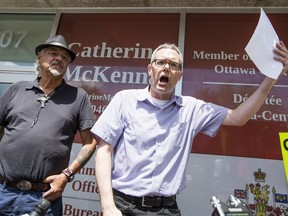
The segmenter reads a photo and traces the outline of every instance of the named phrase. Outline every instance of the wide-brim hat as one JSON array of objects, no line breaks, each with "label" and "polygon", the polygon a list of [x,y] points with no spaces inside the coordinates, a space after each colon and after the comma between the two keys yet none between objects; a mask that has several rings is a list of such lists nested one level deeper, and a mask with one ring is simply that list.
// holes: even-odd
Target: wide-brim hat
[{"label": "wide-brim hat", "polygon": [[42,49],[52,46],[54,46],[59,47],[67,51],[69,54],[71,58],[70,64],[76,58],[76,54],[72,51],[70,50],[66,41],[64,37],[65,36],[59,35],[55,35],[57,36],[54,36],[45,41],[45,43],[37,46],[35,49],[36,56]]}]

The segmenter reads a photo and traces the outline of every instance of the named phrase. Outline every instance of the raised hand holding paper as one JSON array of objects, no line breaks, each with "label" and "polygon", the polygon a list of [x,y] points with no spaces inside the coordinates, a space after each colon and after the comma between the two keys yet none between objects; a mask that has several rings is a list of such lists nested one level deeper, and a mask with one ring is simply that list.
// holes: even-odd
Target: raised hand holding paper
[{"label": "raised hand holding paper", "polygon": [[245,50],[251,59],[257,67],[261,73],[276,80],[281,73],[283,67],[282,63],[274,59],[274,54],[273,50],[279,41],[278,36],[273,27],[270,21],[262,8],[261,7],[261,12],[259,20],[256,28],[249,42],[245,48]]}]

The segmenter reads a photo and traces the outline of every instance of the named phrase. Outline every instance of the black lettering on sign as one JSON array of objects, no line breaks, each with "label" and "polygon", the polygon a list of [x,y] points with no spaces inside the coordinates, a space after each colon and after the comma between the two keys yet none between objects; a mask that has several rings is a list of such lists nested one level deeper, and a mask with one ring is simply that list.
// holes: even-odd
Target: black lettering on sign
[{"label": "black lettering on sign", "polygon": [[287,152],[288,150],[288,139],[285,139],[283,142],[284,148]]}]

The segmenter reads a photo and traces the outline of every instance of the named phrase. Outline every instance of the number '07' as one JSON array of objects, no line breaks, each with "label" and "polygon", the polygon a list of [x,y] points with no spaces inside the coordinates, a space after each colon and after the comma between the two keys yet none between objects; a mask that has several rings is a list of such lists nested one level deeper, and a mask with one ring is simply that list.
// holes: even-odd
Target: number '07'
[{"label": "number '07'", "polygon": [[13,45],[13,48],[18,48],[25,37],[27,36],[28,32],[29,31],[18,31],[14,32],[11,30],[6,30],[4,31],[0,31],[0,48],[6,48],[11,45]]}]

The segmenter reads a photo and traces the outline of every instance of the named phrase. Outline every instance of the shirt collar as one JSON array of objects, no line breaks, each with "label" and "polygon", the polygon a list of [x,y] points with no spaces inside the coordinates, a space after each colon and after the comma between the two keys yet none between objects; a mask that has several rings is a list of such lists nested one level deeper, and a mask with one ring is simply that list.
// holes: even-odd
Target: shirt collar
[{"label": "shirt collar", "polygon": [[[138,101],[143,101],[147,100],[148,102],[149,92],[149,86],[148,86],[144,89],[140,90],[139,94],[137,94],[137,97],[136,95]],[[173,92],[173,94],[170,99],[169,102],[168,104],[167,102],[167,106],[173,103],[175,103],[179,106],[183,106],[183,98],[180,96],[176,96]]]},{"label": "shirt collar", "polygon": [[[33,82],[28,82],[26,88],[26,90],[30,90],[34,88],[40,89],[39,88],[39,82],[40,78],[35,79]],[[58,86],[57,85],[56,90],[60,92],[64,89],[67,84],[65,80],[63,79],[62,83]]]}]

